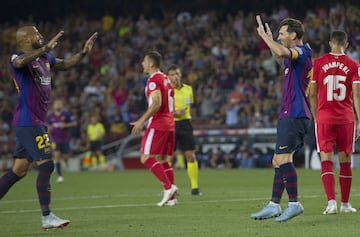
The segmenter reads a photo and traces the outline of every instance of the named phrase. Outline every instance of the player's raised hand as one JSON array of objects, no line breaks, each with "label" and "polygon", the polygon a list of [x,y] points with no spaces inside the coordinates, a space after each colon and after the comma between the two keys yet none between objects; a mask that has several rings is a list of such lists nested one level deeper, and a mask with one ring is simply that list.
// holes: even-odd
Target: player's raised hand
[{"label": "player's raised hand", "polygon": [[93,46],[96,39],[97,39],[98,33],[99,32],[95,32],[86,42],[82,51],[83,53],[87,53],[90,52]]},{"label": "player's raised hand", "polygon": [[256,20],[258,24],[258,25],[257,29],[259,36],[263,37],[267,37],[268,38],[273,39],[272,31],[271,30],[268,23],[265,23],[266,31],[265,30],[262,20],[260,15],[258,15],[256,16]]},{"label": "player's raised hand", "polygon": [[45,47],[46,47],[46,51],[48,51],[54,48],[57,44],[58,39],[64,34],[64,31],[61,31],[56,35],[47,43]]},{"label": "player's raised hand", "polygon": [[261,17],[260,15],[256,15],[256,20],[258,24],[257,30],[259,35],[262,36],[266,35],[264,27],[262,22]]},{"label": "player's raised hand", "polygon": [[268,23],[265,23],[266,31],[267,36],[272,39],[273,39],[273,35],[269,25]]}]

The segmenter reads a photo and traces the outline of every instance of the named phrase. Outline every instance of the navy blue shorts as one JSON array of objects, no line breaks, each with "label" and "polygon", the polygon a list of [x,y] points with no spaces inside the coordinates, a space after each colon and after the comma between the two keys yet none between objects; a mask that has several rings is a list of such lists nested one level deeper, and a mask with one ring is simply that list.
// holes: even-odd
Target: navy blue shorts
[{"label": "navy blue shorts", "polygon": [[311,120],[307,118],[284,118],[279,120],[278,119],[277,128],[277,139],[275,151],[275,154],[285,154],[295,152],[299,150],[303,146],[305,134],[307,134],[310,124]]},{"label": "navy blue shorts", "polygon": [[42,126],[31,126],[27,127],[14,127],[15,137],[16,146],[15,147],[14,158],[25,158],[31,162],[34,161],[39,161],[52,158],[51,142],[48,135],[46,127]]},{"label": "navy blue shorts", "polygon": [[53,146],[53,150],[56,151],[58,151],[62,153],[63,154],[68,154],[70,150],[69,145],[68,143],[58,143],[52,142]]}]

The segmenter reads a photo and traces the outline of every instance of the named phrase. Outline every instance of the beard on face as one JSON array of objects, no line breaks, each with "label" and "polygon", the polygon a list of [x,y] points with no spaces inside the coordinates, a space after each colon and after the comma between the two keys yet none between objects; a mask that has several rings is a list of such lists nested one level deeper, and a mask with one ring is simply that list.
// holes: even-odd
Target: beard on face
[{"label": "beard on face", "polygon": [[33,42],[32,46],[34,50],[35,49],[38,49],[44,46],[44,40],[43,39],[39,39],[38,41]]}]

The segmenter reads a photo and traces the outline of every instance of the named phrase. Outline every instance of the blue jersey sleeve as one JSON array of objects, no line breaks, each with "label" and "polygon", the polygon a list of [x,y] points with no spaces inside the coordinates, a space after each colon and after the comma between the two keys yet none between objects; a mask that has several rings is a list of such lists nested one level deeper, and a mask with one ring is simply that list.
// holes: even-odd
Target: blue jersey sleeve
[{"label": "blue jersey sleeve", "polygon": [[46,56],[50,64],[51,69],[56,63],[56,59],[54,55],[50,53],[45,53]]}]

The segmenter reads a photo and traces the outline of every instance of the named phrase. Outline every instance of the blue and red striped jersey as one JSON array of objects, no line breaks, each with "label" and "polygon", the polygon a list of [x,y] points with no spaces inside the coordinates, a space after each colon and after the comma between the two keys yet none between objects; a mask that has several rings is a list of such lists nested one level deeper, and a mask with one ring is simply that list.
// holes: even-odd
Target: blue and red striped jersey
[{"label": "blue and red striped jersey", "polygon": [[313,65],[311,55],[312,57],[312,51],[308,45],[302,45],[289,48],[292,57],[284,59],[285,74],[283,83],[282,94],[282,105],[279,116],[279,119],[284,118],[312,118],[309,101],[308,102],[306,91],[310,82]]},{"label": "blue and red striped jersey", "polygon": [[58,116],[55,112],[50,113],[47,118],[48,125],[52,126],[51,133],[51,135],[52,141],[58,144],[65,144],[69,142],[70,140],[70,128],[63,128],[59,127],[60,122],[61,123],[68,123],[73,122],[73,119],[70,112],[66,111],[62,111]]},{"label": "blue and red striped jersey", "polygon": [[15,58],[23,54],[21,51],[12,55],[10,59],[10,65],[13,76],[14,82],[18,92],[12,126],[32,126],[41,125],[46,126],[47,122],[47,114],[50,101],[51,87],[51,75],[50,68],[55,65],[56,59],[52,54],[46,53],[36,59],[23,68],[15,68],[13,64]]}]

